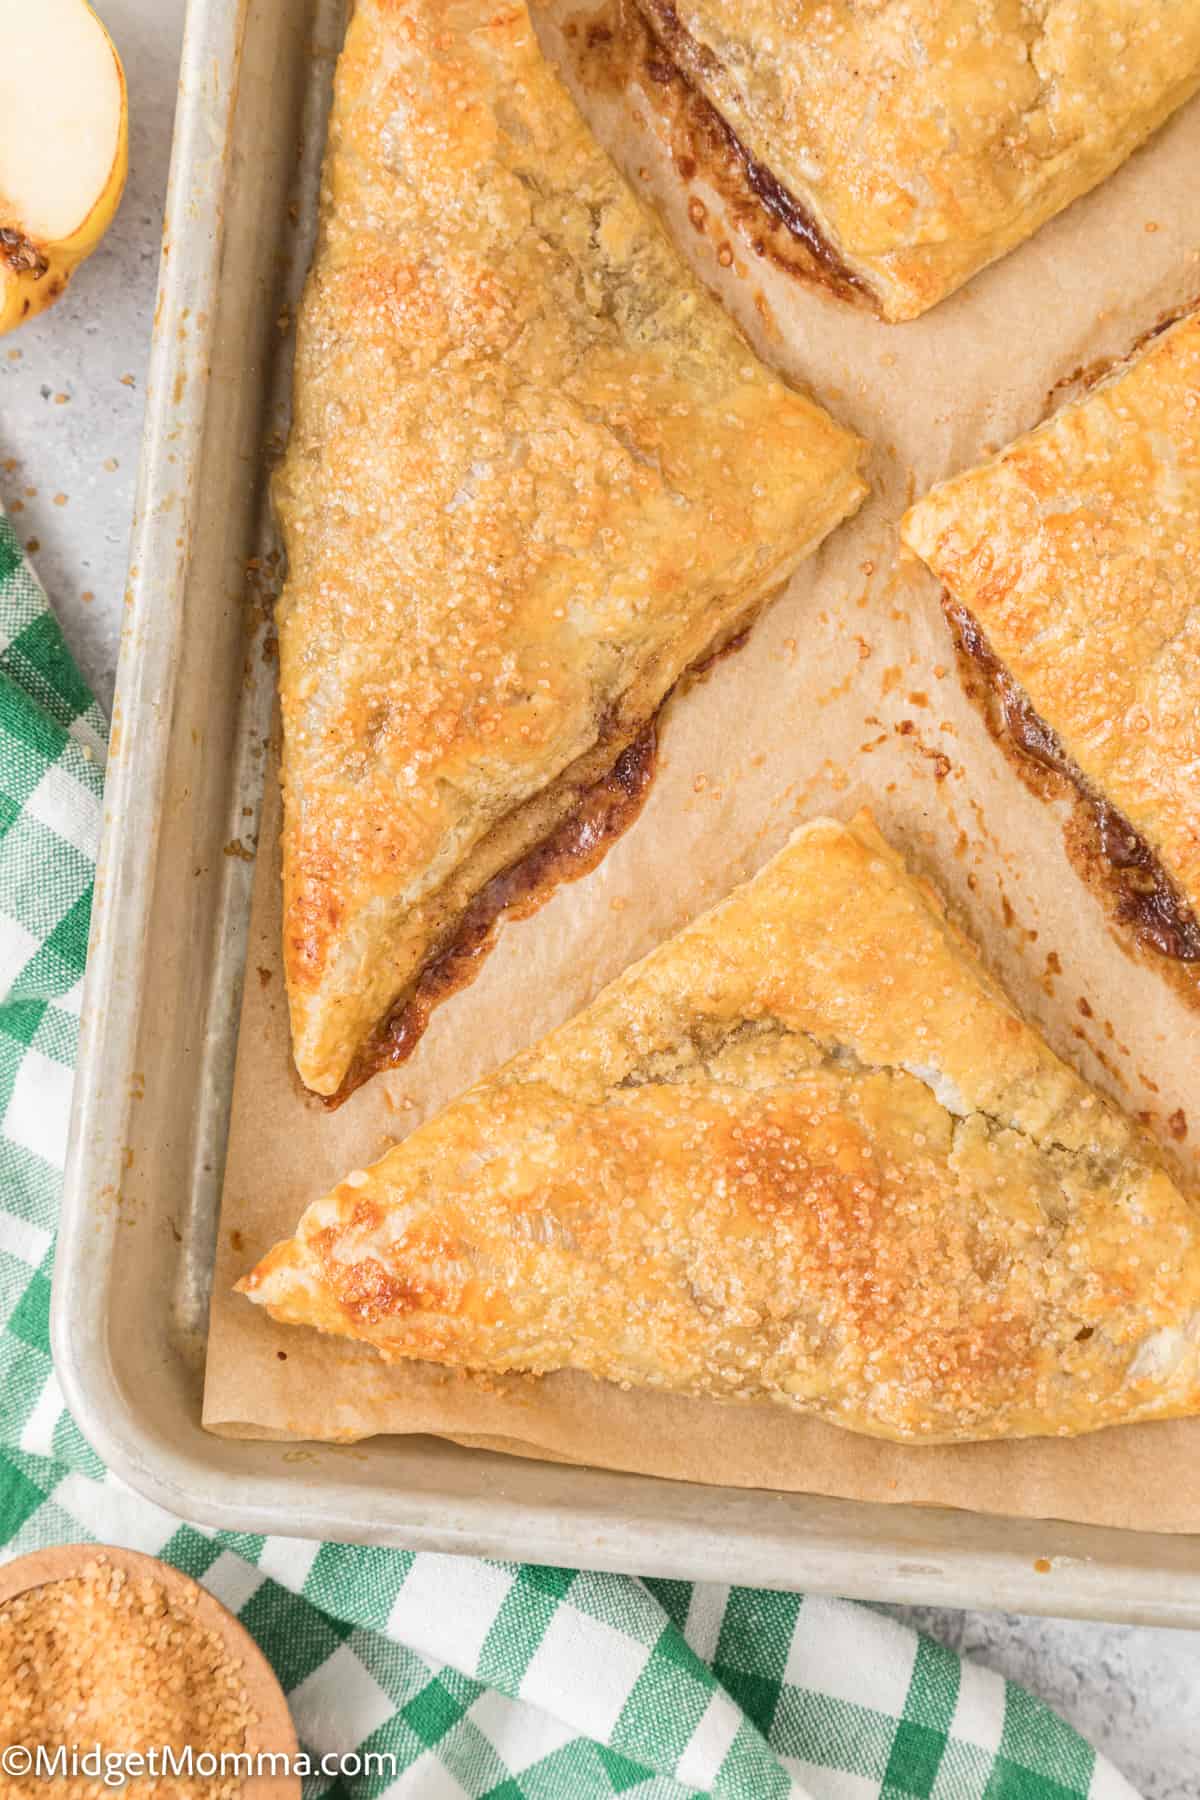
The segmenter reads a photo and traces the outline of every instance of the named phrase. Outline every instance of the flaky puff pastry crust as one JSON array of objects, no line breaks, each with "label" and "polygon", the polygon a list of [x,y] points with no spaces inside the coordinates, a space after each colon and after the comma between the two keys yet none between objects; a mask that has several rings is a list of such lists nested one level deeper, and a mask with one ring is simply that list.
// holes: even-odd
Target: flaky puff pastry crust
[{"label": "flaky puff pastry crust", "polygon": [[1107,177],[1200,86],[1200,9],[1193,0],[635,0],[650,26],[692,87],[712,105],[750,155],[806,214],[833,255],[891,320],[913,319],[1033,233],[1064,207]]},{"label": "flaky puff pastry crust", "polygon": [[275,489],[290,571],[279,611],[283,727],[285,960],[297,1069],[313,1090],[336,1091],[359,1047],[451,935],[472,896],[556,829],[658,709],[682,673],[742,626],[864,494],[861,441],[762,367],[598,148],[536,47],[525,5],[491,0],[358,0],[336,77],[317,254],[299,317],[293,436]]},{"label": "flaky puff pastry crust", "polygon": [[925,888],[863,815],[850,826],[810,823],[758,876],[605,989],[591,1006],[306,1210],[294,1238],[274,1248],[240,1286],[278,1319],[364,1340],[385,1355],[491,1371],[580,1369],[609,1380],[696,1395],[774,1400],[866,1434],[924,1442],[1072,1432],[1192,1411],[1200,1401],[1200,1236],[1196,1214],[1132,1123],[1108,1107],[1015,1012]]},{"label": "flaky puff pastry crust", "polygon": [[1149,846],[1193,913],[1200,913],[1200,308],[1178,320],[1084,397],[983,465],[934,488],[903,519],[902,535],[982,628],[994,654],[1012,674],[1093,792],[1115,805]]}]

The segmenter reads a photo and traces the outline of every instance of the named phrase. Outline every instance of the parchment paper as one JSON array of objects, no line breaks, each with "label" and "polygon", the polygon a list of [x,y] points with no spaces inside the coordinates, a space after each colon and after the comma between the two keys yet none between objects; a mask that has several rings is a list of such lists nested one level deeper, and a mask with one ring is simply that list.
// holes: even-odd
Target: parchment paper
[{"label": "parchment paper", "polygon": [[[668,711],[657,778],[640,819],[589,878],[563,888],[537,916],[506,928],[477,982],[438,1010],[414,1058],[331,1114],[303,1092],[291,1064],[279,950],[278,787],[267,781],[208,1352],[204,1424],[228,1434],[348,1439],[374,1433],[430,1432],[519,1453],[703,1481],[1178,1531],[1200,1530],[1200,1420],[1117,1429],[1078,1439],[943,1448],[899,1447],[854,1436],[779,1409],[627,1393],[578,1375],[483,1380],[418,1366],[387,1367],[365,1348],[278,1326],[230,1287],[276,1240],[290,1233],[305,1204],[594,996],[603,983],[759,867],[803,818],[870,805],[883,830],[947,895],[1013,996],[1063,1056],[1150,1126],[1195,1179],[1200,1169],[1200,1013],[1119,943],[1064,852],[1063,817],[1025,788],[961,690],[933,579],[899,555],[895,521],[913,496],[1036,423],[1056,401],[1050,390],[1097,359],[1121,352],[1169,307],[1200,292],[1200,104],[1193,103],[1107,184],[919,322],[889,327],[803,286],[756,258],[699,178],[685,185],[670,165],[642,96],[581,93],[596,130],[645,192],[659,194],[701,276],[723,295],[758,349],[872,442],[873,499],[800,573],[748,642]],[[1191,1126],[1182,1145],[1166,1124],[1179,1111]],[[698,197],[708,210],[698,230],[685,210]],[[565,45],[543,18],[551,48]]]}]

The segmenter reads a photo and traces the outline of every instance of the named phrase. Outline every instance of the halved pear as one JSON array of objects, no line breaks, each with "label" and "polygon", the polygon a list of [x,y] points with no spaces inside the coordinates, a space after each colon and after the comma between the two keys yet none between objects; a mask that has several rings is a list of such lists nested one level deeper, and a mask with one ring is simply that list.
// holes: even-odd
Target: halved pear
[{"label": "halved pear", "polygon": [[127,171],[127,96],[123,69],[111,38],[86,0],[0,0],[0,333],[44,311],[61,295],[75,267],[95,249],[117,210]]}]

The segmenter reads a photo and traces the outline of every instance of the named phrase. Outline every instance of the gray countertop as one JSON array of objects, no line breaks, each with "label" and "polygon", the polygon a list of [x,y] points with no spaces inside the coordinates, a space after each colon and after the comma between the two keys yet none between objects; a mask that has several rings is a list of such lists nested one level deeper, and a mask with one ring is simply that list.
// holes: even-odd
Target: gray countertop
[{"label": "gray countertop", "polygon": [[[0,495],[27,543],[83,670],[106,708],[112,699],[139,442],[144,382],[170,144],[183,0],[98,0],[126,65],[131,105],[130,180],[117,222],[56,309],[0,343]],[[1200,1793],[1200,1634],[947,1610],[895,1608],[934,1636],[1034,1690],[1102,1748],[1148,1800],[1196,1800]]]}]

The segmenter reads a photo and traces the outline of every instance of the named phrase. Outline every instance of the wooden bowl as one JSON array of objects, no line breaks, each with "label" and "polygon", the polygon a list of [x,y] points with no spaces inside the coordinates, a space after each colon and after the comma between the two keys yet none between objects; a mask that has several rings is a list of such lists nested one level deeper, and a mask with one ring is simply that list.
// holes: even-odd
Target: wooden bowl
[{"label": "wooden bowl", "polygon": [[[195,1617],[203,1626],[219,1635],[233,1660],[240,1662],[245,1692],[260,1722],[247,1733],[246,1748],[250,1753],[269,1751],[295,1758],[299,1749],[284,1693],[265,1656],[239,1621],[199,1583],[168,1564],[143,1553],[95,1543],[82,1543],[37,1550],[0,1567],[0,1606],[29,1590],[83,1574],[84,1567],[100,1558],[132,1578],[153,1579],[177,1602],[190,1593],[196,1596]],[[300,1776],[262,1773],[243,1782],[244,1800],[300,1800]]]}]

